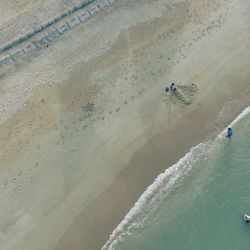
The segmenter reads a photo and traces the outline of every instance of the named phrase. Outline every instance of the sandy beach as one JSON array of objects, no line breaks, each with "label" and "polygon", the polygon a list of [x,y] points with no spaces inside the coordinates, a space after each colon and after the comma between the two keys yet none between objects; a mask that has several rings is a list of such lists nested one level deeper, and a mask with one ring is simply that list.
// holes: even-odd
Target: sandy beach
[{"label": "sandy beach", "polygon": [[[218,134],[250,103],[250,18],[248,14],[250,10],[250,4],[242,0],[167,1],[163,0],[145,1],[116,0],[111,7],[102,11],[85,23],[76,27],[48,47],[0,71],[0,249],[7,250],[84,250],[101,249],[111,234],[143,192],[154,180],[157,176],[185,155],[191,147]],[[178,94],[166,93],[164,88],[172,83],[176,83]]]},{"label": "sandy beach", "polygon": [[0,16],[0,30],[1,34],[0,39],[0,46],[9,41],[16,38],[41,24],[45,21],[57,15],[71,6],[80,2],[80,0],[45,0],[47,1],[27,0],[21,1],[15,0],[5,1],[2,5],[1,3]]}]

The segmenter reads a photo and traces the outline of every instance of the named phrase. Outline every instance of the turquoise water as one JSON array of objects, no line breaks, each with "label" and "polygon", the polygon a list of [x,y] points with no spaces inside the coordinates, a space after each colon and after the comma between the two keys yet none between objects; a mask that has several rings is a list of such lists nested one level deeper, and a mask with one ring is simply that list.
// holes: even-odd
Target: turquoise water
[{"label": "turquoise water", "polygon": [[185,159],[176,164],[174,169],[154,183],[152,190],[148,190],[147,198],[136,204],[137,208],[127,220],[120,231],[113,239],[113,243],[114,249],[129,250],[151,250],[155,249],[159,250],[163,249],[172,250],[204,250],[208,249],[219,250],[225,249],[230,250],[243,250],[250,249],[250,226],[244,223],[242,215],[246,213],[250,214],[250,115],[248,114],[234,124],[233,123],[234,135],[231,140],[226,138],[224,132],[214,140],[198,146],[189,153]]}]

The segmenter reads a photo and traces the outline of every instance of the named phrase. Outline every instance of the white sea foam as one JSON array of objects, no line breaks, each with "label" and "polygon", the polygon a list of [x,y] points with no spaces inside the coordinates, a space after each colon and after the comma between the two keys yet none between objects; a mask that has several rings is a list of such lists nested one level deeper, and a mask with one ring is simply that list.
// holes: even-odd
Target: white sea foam
[{"label": "white sea foam", "polygon": [[[159,205],[159,201],[168,194],[176,185],[181,178],[186,175],[190,171],[197,161],[203,158],[210,153],[214,145],[213,141],[209,141],[205,143],[201,143],[194,147],[182,158],[178,162],[172,166],[165,170],[165,172],[159,175],[151,185],[147,188],[121,222],[117,227],[111,234],[109,239],[102,248],[102,250],[111,250],[115,249],[116,245],[122,240],[125,235],[129,235],[133,229],[139,228],[143,227],[144,224],[147,219],[155,210]],[[239,121],[245,117],[250,113],[250,107],[247,107],[241,114],[237,116],[235,120],[228,125],[228,126],[232,127]],[[225,137],[226,128],[216,138],[220,140]]]},{"label": "white sea foam", "polygon": [[[159,175],[155,180],[143,193],[135,204],[121,222],[111,235],[109,239],[102,248],[102,250],[110,249],[108,250],[114,249],[117,243],[121,240],[123,236],[128,235],[132,229],[142,227],[150,212],[151,214],[157,207],[158,201],[162,199],[162,195],[166,196],[166,194],[170,192],[180,177],[186,174],[192,167],[201,154],[207,146],[204,142],[194,147],[182,158],[175,164],[169,168],[165,170],[165,172]],[[140,218],[136,218],[136,217],[141,214]]]}]

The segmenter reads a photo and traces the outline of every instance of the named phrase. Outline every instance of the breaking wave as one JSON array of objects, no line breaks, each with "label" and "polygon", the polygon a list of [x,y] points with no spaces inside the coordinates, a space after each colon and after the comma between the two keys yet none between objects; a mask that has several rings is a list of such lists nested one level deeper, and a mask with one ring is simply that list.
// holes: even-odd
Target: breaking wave
[{"label": "breaking wave", "polygon": [[[215,140],[211,140],[204,143],[201,143],[191,148],[189,152],[175,164],[165,170],[165,172],[159,175],[155,180],[144,192],[137,201],[110,236],[108,241],[104,245],[101,250],[111,250],[115,249],[116,245],[125,237],[123,236],[129,235],[135,230],[143,227],[148,218],[150,217],[159,206],[161,201],[178,185],[183,177],[188,174],[195,164],[200,160],[205,158],[214,148],[215,143],[219,140],[225,140],[225,135],[226,129],[219,134]],[[228,125],[232,127],[239,121],[245,117],[250,113],[250,107],[247,107],[241,114],[237,116],[235,120]]]}]

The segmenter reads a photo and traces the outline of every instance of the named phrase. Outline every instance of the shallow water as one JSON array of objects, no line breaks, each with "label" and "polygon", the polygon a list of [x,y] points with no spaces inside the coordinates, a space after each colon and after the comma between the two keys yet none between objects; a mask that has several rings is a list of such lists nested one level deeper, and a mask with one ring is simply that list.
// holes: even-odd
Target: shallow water
[{"label": "shallow water", "polygon": [[[204,145],[199,146],[196,150],[189,155],[189,161],[182,162],[175,170],[175,174],[165,180],[160,189],[154,190],[154,196],[149,199],[152,203],[146,202],[132,218],[129,223],[120,234],[118,244],[114,244],[114,249],[129,250],[165,249],[174,250],[192,250],[208,249],[219,250],[224,249],[231,250],[250,249],[250,225],[245,224],[243,220],[243,213],[250,213],[250,136],[250,115],[248,114],[233,125],[234,135],[231,140],[222,135]],[[178,178],[174,178],[179,171],[181,173]]]}]

